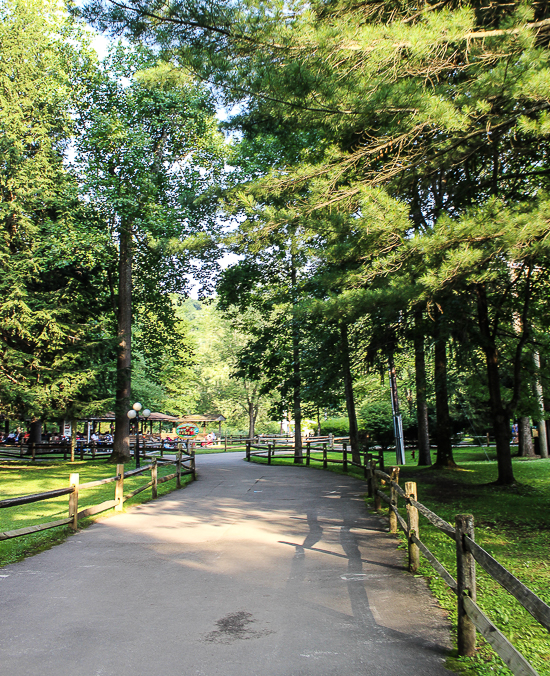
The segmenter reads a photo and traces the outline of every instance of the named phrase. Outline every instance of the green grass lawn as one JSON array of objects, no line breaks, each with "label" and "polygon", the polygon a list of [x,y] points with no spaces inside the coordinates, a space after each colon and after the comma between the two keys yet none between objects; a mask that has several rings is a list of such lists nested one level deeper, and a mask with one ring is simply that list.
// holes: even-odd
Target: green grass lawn
[{"label": "green grass lawn", "polygon": [[[418,500],[452,524],[457,514],[470,513],[474,515],[476,530],[476,541],[548,604],[550,603],[550,460],[514,459],[515,486],[507,488],[491,485],[498,475],[494,449],[472,448],[455,450],[455,459],[460,466],[458,470],[437,471],[416,466],[409,451],[406,457],[407,465],[401,467],[400,484],[409,481],[417,482]],[[487,575],[478,564],[477,568],[478,604],[524,656],[530,661],[541,676],[550,676],[550,635],[518,602]],[[483,676],[511,673],[478,633],[478,652],[474,658],[457,658],[456,651],[447,663],[450,669]],[[420,537],[452,575],[456,577],[455,543],[420,515]],[[454,627],[456,620],[456,597],[435,572],[428,562],[421,556],[420,574],[426,577],[431,588],[442,606],[448,611]],[[293,464],[292,458],[276,458],[273,462],[279,464]],[[385,458],[386,472],[395,456],[387,453]],[[362,478],[363,472],[354,468],[348,473]],[[331,471],[341,472],[341,466],[328,466]],[[405,537],[399,547],[406,551]],[[322,467],[321,463],[313,462],[312,467]]]},{"label": "green grass lawn", "polygon": [[[87,460],[74,462],[56,461],[33,465],[29,463],[3,461],[0,465],[0,499],[26,495],[69,486],[69,473],[79,473],[80,484],[116,475],[116,466],[103,459],[94,461]],[[13,530],[68,517],[68,495],[30,504],[0,509],[0,531]],[[8,540],[0,541],[0,567],[48,548],[64,540],[72,531],[69,526],[61,526],[56,528]],[[79,510],[114,498],[115,482],[79,492]],[[150,471],[143,474],[125,479],[123,492],[129,493],[150,480]],[[125,508],[151,500],[151,491],[148,489],[125,502]],[[158,496],[163,495],[175,489],[175,479],[158,485]],[[114,508],[101,514],[79,521],[79,527],[85,527],[98,518],[114,514]],[[176,468],[172,465],[165,466],[158,463],[158,478],[173,473]],[[125,472],[134,469],[135,465],[133,461],[125,465]],[[192,480],[189,474],[182,477],[183,486]]]}]

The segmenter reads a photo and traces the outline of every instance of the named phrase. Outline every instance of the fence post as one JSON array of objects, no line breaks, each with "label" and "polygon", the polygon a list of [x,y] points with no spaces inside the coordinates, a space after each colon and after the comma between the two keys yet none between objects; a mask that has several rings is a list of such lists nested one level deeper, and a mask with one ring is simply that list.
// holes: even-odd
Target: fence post
[{"label": "fence post", "polygon": [[160,453],[160,457],[163,458],[164,452],[164,439],[161,438],[161,444]]},{"label": "fence post", "polygon": [[157,477],[157,460],[155,457],[152,461],[151,468],[152,491],[152,499],[156,499],[158,494]]},{"label": "fence post", "polygon": [[181,488],[181,473],[182,457],[182,453],[180,449],[179,448],[177,452],[176,467],[176,486],[178,489]]},{"label": "fence post", "polygon": [[457,560],[457,585],[458,619],[457,634],[458,652],[459,656],[470,656],[475,653],[476,641],[476,628],[465,612],[463,598],[465,594],[469,595],[472,601],[476,602],[476,582],[475,561],[472,555],[464,546],[464,536],[468,535],[474,541],[474,519],[472,514],[465,514],[455,516],[455,524]]},{"label": "fence post", "polygon": [[373,458],[371,461],[372,488],[374,500],[374,509],[378,512],[381,508],[381,499],[378,493],[378,481],[377,477],[375,473],[376,467],[376,462]]},{"label": "fence post", "polygon": [[117,464],[116,469],[117,475],[118,477],[116,481],[115,488],[115,499],[119,502],[115,507],[115,511],[120,512],[123,510],[123,506],[124,472],[124,464]]},{"label": "fence post", "polygon": [[327,445],[325,442],[323,445],[323,469],[326,469],[328,465],[327,449]]},{"label": "fence post", "polygon": [[246,441],[246,459],[249,463],[250,461],[250,441]]},{"label": "fence post", "polygon": [[35,461],[36,459],[36,445],[33,441],[29,444],[31,448],[31,455],[32,461]]},{"label": "fence post", "polygon": [[380,449],[378,454],[379,462],[379,467],[381,471],[385,471],[383,449]]},{"label": "fence post", "polygon": [[[389,515],[390,533],[397,533],[398,531],[397,516],[390,506],[389,511]],[[391,500],[391,504],[396,508],[398,507],[398,497],[399,495],[392,483],[390,496]],[[399,480],[399,468],[393,466],[391,475],[393,482],[394,480],[397,484]]]},{"label": "fence post", "polygon": [[224,438],[224,452],[227,452],[227,431]]},{"label": "fence post", "polygon": [[[409,564],[409,571],[414,573],[418,570],[419,564],[419,550],[417,545],[412,540],[411,535],[414,533],[418,539],[419,533],[418,527],[419,521],[418,514],[418,510],[408,503],[407,505],[408,546]],[[405,492],[408,498],[411,498],[417,501],[417,486],[415,482],[405,482]]]},{"label": "fence post", "polygon": [[272,464],[271,463],[272,452],[272,448],[271,443],[268,442],[268,465]]},{"label": "fence post", "polygon": [[70,526],[74,532],[78,527],[78,501],[79,479],[79,473],[71,473],[69,478],[70,486],[74,487],[74,491],[69,494],[69,519],[71,516],[73,520]]},{"label": "fence post", "polygon": [[329,433],[329,446],[331,450],[333,450],[334,442],[334,435],[331,433]]},{"label": "fence post", "polygon": [[92,439],[91,445],[91,449],[92,459],[95,460],[96,456],[96,442],[93,440]]},{"label": "fence post", "polygon": [[85,444],[81,443],[80,448],[80,460],[83,461],[84,459],[84,445]]},{"label": "fence post", "polygon": [[347,446],[346,442],[343,442],[342,449],[343,447],[343,471],[347,472],[348,471],[347,452]]},{"label": "fence post", "polygon": [[310,442],[307,442],[306,445],[306,466],[309,466],[310,464],[310,457],[311,451]]}]

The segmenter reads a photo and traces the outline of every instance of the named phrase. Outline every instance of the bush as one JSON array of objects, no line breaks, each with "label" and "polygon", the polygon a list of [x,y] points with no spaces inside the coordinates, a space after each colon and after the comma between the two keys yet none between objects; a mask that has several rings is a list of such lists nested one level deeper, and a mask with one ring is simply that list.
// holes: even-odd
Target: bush
[{"label": "bush", "polygon": [[[395,443],[392,409],[391,402],[382,400],[366,403],[359,410],[358,421],[361,432],[368,436],[368,443],[381,446],[384,450]],[[401,412],[402,416],[403,429],[405,438],[413,435],[416,428],[416,416],[412,415],[406,409]]]}]

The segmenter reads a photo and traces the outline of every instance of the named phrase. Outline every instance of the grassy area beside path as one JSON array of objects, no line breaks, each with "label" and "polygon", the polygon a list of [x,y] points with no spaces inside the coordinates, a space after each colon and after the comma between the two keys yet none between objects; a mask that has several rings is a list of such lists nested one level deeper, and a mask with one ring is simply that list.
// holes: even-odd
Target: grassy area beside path
[{"label": "grassy area beside path", "polygon": [[[514,458],[515,486],[500,487],[493,484],[497,474],[493,448],[455,449],[455,458],[460,468],[455,470],[436,470],[417,466],[408,452],[405,465],[400,467],[400,484],[415,480],[418,490],[418,500],[452,524],[457,514],[470,513],[474,515],[477,542],[541,598],[550,605],[550,460]],[[528,659],[541,676],[550,676],[550,635],[514,598],[477,566],[478,604],[521,653]],[[450,669],[480,676],[507,675],[511,673],[478,633],[478,650],[474,658],[459,658],[454,651],[447,664]],[[420,515],[420,537],[452,575],[456,576],[455,543]],[[422,556],[419,574],[425,576],[434,594],[449,613],[452,624],[456,628],[456,597]],[[274,458],[274,464],[293,464],[292,458]],[[362,472],[354,469],[348,473],[363,479]],[[329,466],[330,471],[343,472],[339,466]],[[402,535],[400,547],[406,550],[406,539]],[[391,466],[387,453],[386,466]],[[316,462],[312,467],[322,468]],[[266,460],[254,458],[258,463]]]},{"label": "grassy area beside path", "polygon": [[[0,499],[33,494],[69,486],[69,473],[79,473],[80,484],[116,475],[116,466],[103,460],[81,461],[72,462],[59,461],[37,464],[3,461],[0,465]],[[0,531],[8,531],[68,517],[68,495],[14,507],[0,509]],[[67,525],[0,542],[0,566],[12,563],[62,542],[72,531]],[[79,510],[114,498],[115,482],[80,491],[79,496]],[[125,479],[124,492],[129,493],[150,480],[150,472]],[[124,509],[151,500],[150,488],[125,502]],[[98,515],[79,521],[79,527],[83,528],[99,518],[114,514],[114,508]],[[163,495],[175,489],[176,483],[172,480],[158,485],[158,496]],[[174,466],[158,464],[158,478],[175,472]],[[133,461],[125,465],[125,472],[136,468]],[[181,477],[183,486],[191,481],[191,475]]]}]

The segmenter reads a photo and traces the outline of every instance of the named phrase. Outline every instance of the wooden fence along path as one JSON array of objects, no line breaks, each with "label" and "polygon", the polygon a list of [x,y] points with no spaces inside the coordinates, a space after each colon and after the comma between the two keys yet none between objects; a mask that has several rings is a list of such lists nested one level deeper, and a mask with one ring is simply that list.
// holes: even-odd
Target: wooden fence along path
[{"label": "wooden fence along path", "polygon": [[[364,459],[362,464],[354,462],[351,456],[351,450],[349,446],[349,437],[334,437],[330,435],[326,437],[308,438],[304,443],[305,453],[303,457],[307,466],[314,462],[321,462],[325,470],[329,464],[342,465],[344,471],[348,471],[348,465],[363,469],[365,479],[368,473],[373,454],[369,452],[359,452],[360,458]],[[293,456],[295,448],[293,444],[279,445],[272,440],[265,443],[255,443],[251,440],[246,440],[246,458],[249,462],[251,457],[262,457],[267,459],[268,465],[276,455],[283,456]],[[384,460],[383,451],[379,450],[377,457],[380,467],[384,468]],[[332,457],[339,454],[340,458]]]},{"label": "wooden fence along path", "polygon": [[[541,624],[550,632],[550,607],[475,542],[473,514],[456,515],[454,527],[417,500],[417,487],[415,482],[406,482],[404,491],[398,484],[399,468],[393,468],[391,476],[377,468],[372,460],[368,472],[368,495],[374,498],[375,509],[381,509],[381,500],[389,505],[390,532],[395,533],[400,525],[408,539],[409,570],[414,573],[419,567],[419,551],[424,555],[441,577],[457,596],[458,620],[458,654],[469,656],[474,654],[476,642],[476,629],[480,632],[516,676],[538,676],[536,671],[499,630],[477,605],[476,578],[475,563],[479,564],[489,575],[518,600],[521,605]],[[456,581],[419,538],[419,513],[456,543],[457,580]],[[398,512],[399,496],[404,499],[407,511],[406,522]],[[389,496],[379,488],[379,478],[391,489]]]},{"label": "wooden fence along path", "polygon": [[[11,458],[31,460],[44,459],[50,460],[63,458],[63,460],[71,459],[72,462],[78,457],[83,461],[85,457],[92,458],[110,456],[113,450],[113,444],[77,441],[73,448],[70,443],[58,442],[38,444],[34,443],[0,446],[0,458]],[[162,458],[165,452],[174,452],[182,445],[191,448],[191,441],[184,441],[180,440],[171,441],[163,440],[159,443],[152,443],[148,441],[144,444],[140,439],[140,457],[146,458],[150,455],[159,454]],[[135,448],[135,437],[131,435],[131,446]]]},{"label": "wooden fence along path", "polygon": [[[184,455],[178,450],[176,459],[153,458],[152,463],[124,473],[124,464],[118,464],[115,476],[95,481],[79,484],[79,473],[70,474],[69,487],[52,490],[36,494],[11,498],[0,501],[0,508],[7,508],[45,500],[65,495],[69,495],[68,518],[37,525],[4,532],[0,532],[0,541],[18,537],[64,525],[70,525],[73,530],[77,530],[79,520],[105,511],[112,508],[116,511],[122,511],[124,502],[149,488],[152,490],[152,499],[156,498],[159,484],[175,479],[177,488],[181,488],[181,476],[192,474],[195,479],[195,456],[192,452]],[[112,482],[115,483],[114,499],[105,501],[99,504],[88,507],[79,511],[78,506],[79,492]],[[124,479],[142,474],[150,470],[152,480],[129,493],[124,494]],[[156,473],[160,462],[163,466],[175,465],[177,471],[159,478]]]}]

